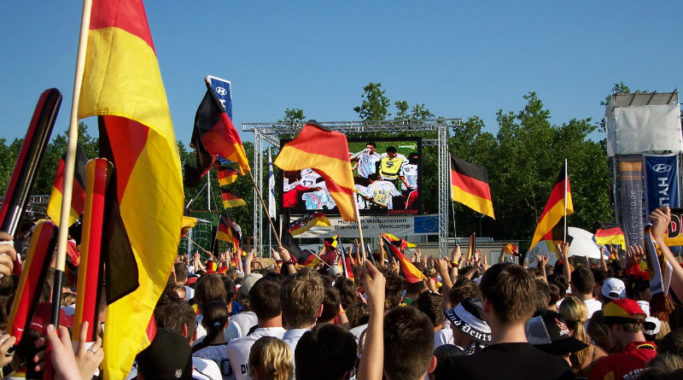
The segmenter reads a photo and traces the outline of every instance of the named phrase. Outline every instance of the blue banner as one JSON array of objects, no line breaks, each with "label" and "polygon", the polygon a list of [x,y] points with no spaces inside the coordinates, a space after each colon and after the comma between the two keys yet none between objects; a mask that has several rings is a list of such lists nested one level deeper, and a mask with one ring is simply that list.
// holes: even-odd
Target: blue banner
[{"label": "blue banner", "polygon": [[679,207],[680,205],[678,170],[678,159],[677,155],[669,155],[667,156],[645,156],[646,203],[648,216],[654,209],[662,206]]},{"label": "blue banner", "polygon": [[223,105],[227,113],[231,120],[233,119],[232,109],[231,90],[231,82],[227,80],[213,76],[207,74],[207,79],[210,85]]}]

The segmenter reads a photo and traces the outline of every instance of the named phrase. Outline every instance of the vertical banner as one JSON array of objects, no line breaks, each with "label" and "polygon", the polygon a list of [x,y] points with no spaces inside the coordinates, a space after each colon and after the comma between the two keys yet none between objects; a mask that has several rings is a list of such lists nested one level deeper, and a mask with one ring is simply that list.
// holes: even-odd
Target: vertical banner
[{"label": "vertical banner", "polygon": [[643,196],[642,159],[640,155],[626,155],[622,156],[617,156],[619,178],[621,191],[620,198],[622,224],[624,231],[627,245],[637,244],[642,246],[644,238]]},{"label": "vertical banner", "polygon": [[232,101],[231,82],[227,80],[213,76],[207,75],[206,79],[216,94],[218,99],[222,104],[227,113],[231,120],[233,120],[232,105]]},{"label": "vertical banner", "polygon": [[665,206],[676,207],[680,207],[678,168],[678,157],[675,153],[674,155],[658,156],[645,156],[645,173],[647,214],[649,215],[652,211],[659,207]]}]

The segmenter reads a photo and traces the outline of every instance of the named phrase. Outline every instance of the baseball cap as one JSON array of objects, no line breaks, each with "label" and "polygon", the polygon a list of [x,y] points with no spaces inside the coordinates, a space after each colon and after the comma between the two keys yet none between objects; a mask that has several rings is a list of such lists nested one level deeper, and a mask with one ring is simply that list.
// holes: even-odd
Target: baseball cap
[{"label": "baseball cap", "polygon": [[618,299],[622,299],[626,297],[626,287],[623,281],[619,279],[611,277],[605,280],[602,286],[601,291],[602,296],[610,300]]},{"label": "baseball cap", "polygon": [[455,307],[447,310],[444,313],[446,317],[455,327],[465,334],[469,336],[475,341],[482,344],[489,344],[491,341],[491,330],[487,323],[483,320],[482,301],[478,298],[466,298]]},{"label": "baseball cap", "polygon": [[571,336],[570,332],[561,314],[553,311],[545,311],[540,314],[530,319],[526,324],[525,329],[528,342],[538,349],[550,354],[557,355],[564,355],[568,353],[577,352],[589,346],[587,344]]},{"label": "baseball cap", "polygon": [[257,281],[263,277],[263,275],[259,273],[251,273],[243,278],[239,291],[240,295],[244,296],[248,296],[250,290]]},{"label": "baseball cap", "polygon": [[335,277],[340,277],[342,274],[342,270],[338,265],[334,265],[327,268],[327,273]]},{"label": "baseball cap", "polygon": [[143,374],[145,379],[191,379],[192,373],[192,361],[191,348],[187,339],[176,332],[165,328],[158,328],[155,337],[149,346],[137,355],[136,359],[138,366],[138,372]]}]

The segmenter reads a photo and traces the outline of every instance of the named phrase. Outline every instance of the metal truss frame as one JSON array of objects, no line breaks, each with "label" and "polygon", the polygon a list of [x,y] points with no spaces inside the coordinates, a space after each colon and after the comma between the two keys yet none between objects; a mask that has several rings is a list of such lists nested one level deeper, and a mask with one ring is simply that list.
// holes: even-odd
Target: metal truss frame
[{"label": "metal truss frame", "polygon": [[[357,134],[385,132],[406,132],[418,135],[425,132],[437,132],[437,139],[422,139],[424,146],[438,146],[438,200],[439,222],[439,255],[444,258],[448,253],[448,216],[450,199],[449,198],[449,169],[448,128],[462,124],[462,119],[459,118],[420,120],[349,121],[333,122],[319,122],[324,128],[346,134]],[[288,136],[296,136],[305,123],[276,123],[242,123],[242,132],[254,132],[254,154],[252,170],[259,190],[267,187],[266,180],[263,175],[264,142],[279,147],[281,137]],[[263,253],[263,211],[254,189],[253,219],[254,237],[254,247],[258,252]]]}]

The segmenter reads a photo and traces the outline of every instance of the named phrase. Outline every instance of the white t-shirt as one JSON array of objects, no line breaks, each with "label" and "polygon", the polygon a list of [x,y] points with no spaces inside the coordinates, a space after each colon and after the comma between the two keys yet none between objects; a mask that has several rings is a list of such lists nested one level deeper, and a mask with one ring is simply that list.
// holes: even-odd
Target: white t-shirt
[{"label": "white t-shirt", "polygon": [[[434,334],[434,349],[442,345],[449,344],[454,344],[453,336],[453,332],[450,327],[445,327]],[[450,323],[447,324],[450,325]]]},{"label": "white t-shirt", "polygon": [[205,359],[198,357],[192,357],[192,363],[193,367],[192,378],[199,380],[222,380],[221,372],[217,364],[213,361],[209,359]]},{"label": "white t-shirt", "polygon": [[209,345],[193,353],[192,356],[211,360],[217,364],[221,373],[223,380],[231,380],[235,379],[227,353],[227,344],[215,344],[213,345]]},{"label": "white t-shirt", "polygon": [[194,294],[195,290],[192,288],[186,285],[184,286],[186,293],[185,299],[189,302],[194,296]]},{"label": "white t-shirt", "polygon": [[251,348],[256,341],[257,340],[262,337],[275,337],[281,340],[285,333],[285,329],[281,327],[272,327],[268,328],[257,328],[250,335],[230,341],[227,346],[227,356],[232,367],[232,372],[236,380],[243,380],[250,379],[248,372],[248,361]]},{"label": "white t-shirt", "polygon": [[595,299],[591,299],[587,300],[583,300],[586,305],[588,313],[587,318],[588,319],[590,319],[595,312],[602,309],[602,304],[599,300]]},{"label": "white t-shirt", "polygon": [[389,209],[392,209],[393,207],[392,197],[402,195],[398,191],[393,183],[388,181],[378,180],[370,184],[367,188],[369,194],[371,194],[373,201],[378,204],[385,206]]},{"label": "white t-shirt", "polygon": [[249,333],[250,329],[257,325],[258,321],[257,317],[255,313],[251,311],[244,311],[229,317],[229,324],[225,331],[225,339],[227,343],[234,339],[244,337]]},{"label": "white t-shirt", "polygon": [[358,173],[361,177],[366,178],[371,174],[376,173],[376,163],[381,160],[381,155],[374,151],[371,153],[369,153],[368,148],[362,151],[351,157],[351,159],[357,158],[358,162]]},{"label": "white t-shirt", "polygon": [[399,176],[404,177],[411,189],[408,189],[403,181],[401,181],[401,190],[413,190],[417,189],[418,169],[418,165],[414,164],[403,164],[399,172]]}]

